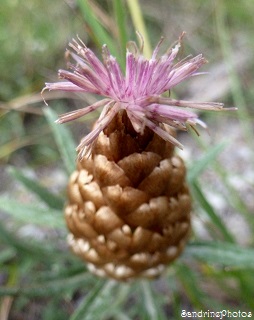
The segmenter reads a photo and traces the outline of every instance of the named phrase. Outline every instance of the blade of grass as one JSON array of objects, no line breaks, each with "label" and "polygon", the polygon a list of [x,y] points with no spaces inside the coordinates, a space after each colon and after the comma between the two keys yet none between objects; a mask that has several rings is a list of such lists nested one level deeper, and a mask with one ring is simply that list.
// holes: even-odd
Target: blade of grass
[{"label": "blade of grass", "polygon": [[242,87],[239,76],[234,66],[234,63],[232,57],[232,53],[234,50],[231,45],[230,36],[228,27],[226,23],[226,7],[224,2],[216,0],[215,5],[215,20],[217,29],[217,33],[225,63],[227,67],[229,75],[229,78],[232,90],[232,96],[235,106],[239,108],[238,111],[240,122],[243,132],[244,132],[246,141],[247,141],[251,147],[253,143],[253,133],[252,118],[249,114]]},{"label": "blade of grass", "polygon": [[0,238],[2,243],[4,243],[10,247],[14,248],[16,250],[16,254],[21,256],[22,258],[27,257],[38,260],[44,263],[52,263],[52,260],[56,260],[60,261],[61,256],[63,256],[63,253],[58,252],[52,244],[48,247],[46,240],[42,245],[34,239],[33,241],[29,240],[21,240],[5,229],[3,225],[0,222]]},{"label": "blade of grass", "polygon": [[115,44],[111,36],[107,33],[98,20],[94,13],[89,4],[89,1],[85,0],[78,0],[77,2],[83,16],[85,23],[90,27],[91,35],[91,36],[94,40],[96,44],[100,49],[103,44],[107,44],[108,47],[112,55],[117,56],[117,49]]},{"label": "blade of grass", "polygon": [[246,270],[242,270],[238,275],[238,281],[240,285],[241,291],[241,296],[244,302],[249,305],[249,306],[253,311],[254,309],[254,302],[253,298],[254,286],[253,279],[252,277],[250,282],[250,279],[246,273]]},{"label": "blade of grass", "polygon": [[166,318],[162,311],[161,304],[158,300],[158,296],[156,298],[152,291],[151,284],[150,282],[144,280],[140,282],[142,293],[144,306],[146,314],[146,315],[145,319],[162,320],[166,320]]},{"label": "blade of grass", "polygon": [[51,192],[36,181],[33,180],[25,175],[19,170],[14,167],[9,167],[8,170],[11,175],[18,181],[22,183],[27,189],[36,195],[42,200],[51,208],[60,210],[63,208],[64,204],[64,200]]},{"label": "blade of grass", "polygon": [[132,286],[129,284],[124,284],[116,286],[116,290],[117,290],[114,295],[116,297],[115,298],[111,305],[112,307],[109,311],[107,317],[110,318],[110,317],[115,318],[120,320],[123,310],[123,304],[125,304],[129,296],[132,291]]},{"label": "blade of grass", "polygon": [[188,167],[188,173],[187,178],[189,182],[190,183],[191,183],[198,178],[207,167],[207,166],[215,160],[218,155],[222,152],[228,142],[224,141],[219,144],[214,146],[215,147],[211,148],[206,152],[205,152],[203,157],[196,161],[195,162],[189,169]]},{"label": "blade of grass", "polygon": [[28,297],[42,297],[55,295],[64,293],[65,292],[71,292],[78,288],[85,287],[87,283],[87,278],[91,276],[87,273],[83,274],[84,273],[70,277],[64,278],[60,280],[51,281],[45,281],[41,283],[34,284],[25,286],[24,284],[20,287],[12,287],[0,288],[0,296],[9,295],[22,295]]},{"label": "blade of grass", "polygon": [[46,208],[42,208],[37,205],[33,204],[31,205],[23,204],[18,201],[5,196],[1,196],[0,199],[0,207],[3,211],[7,213],[16,219],[25,223],[39,225],[45,227],[49,227],[53,228],[62,229],[65,227],[62,211],[53,209]]},{"label": "blade of grass", "polygon": [[[90,292],[83,300],[72,316],[71,316],[69,320],[81,320],[85,319],[87,320],[91,319],[94,320],[98,319],[102,319],[104,318],[100,316],[102,315],[98,315],[98,311],[95,306],[101,306],[99,305],[106,303],[103,301],[108,301],[108,296],[105,297],[107,299],[104,299],[105,294],[105,292],[110,293],[110,292],[114,285],[111,281],[105,283],[105,281],[101,280],[99,281],[98,281],[95,287]],[[103,310],[104,314],[105,314],[105,309]],[[93,310],[95,311],[93,314]],[[104,307],[106,307],[105,304]],[[100,314],[100,310],[99,313]]]},{"label": "blade of grass", "polygon": [[[93,302],[85,315],[85,319],[92,320],[96,319],[101,320],[114,318],[114,315],[118,320],[119,309],[121,305],[125,302],[130,291],[131,287],[130,285],[126,284],[119,285],[119,283],[115,281],[109,280],[102,289],[98,296]],[[107,307],[110,305],[110,308]],[[121,309],[120,312],[121,315]]]},{"label": "blade of grass", "polygon": [[194,306],[198,309],[204,309],[205,305],[205,300],[204,302],[205,297],[203,292],[202,291],[199,286],[199,280],[197,276],[193,270],[185,265],[181,263],[177,263],[175,268],[177,277],[178,277],[181,282],[181,283],[184,288],[184,290],[188,296],[188,297]]},{"label": "blade of grass", "polygon": [[232,243],[235,242],[233,235],[230,233],[225,225],[218,215],[215,212],[213,208],[206,198],[202,192],[200,187],[197,181],[193,181],[191,184],[191,188],[194,194],[196,199],[207,214],[212,222],[217,228],[220,232],[225,240]]},{"label": "blade of grass", "polygon": [[251,284],[246,276],[246,270],[254,270],[254,249],[242,248],[237,245],[223,242],[197,242],[195,243],[190,243],[187,247],[182,257],[193,257],[206,263],[219,266],[225,268],[230,272],[232,270],[237,270],[239,274],[235,278],[239,283],[241,290],[240,296],[244,297],[244,301],[252,308],[254,307],[252,296],[253,289],[253,284]]},{"label": "blade of grass", "polygon": [[[229,178],[231,174],[232,173],[228,172],[218,164],[214,162],[214,167],[217,173],[227,190],[227,200],[230,206],[236,210],[236,212],[241,213],[246,219],[254,234],[254,225],[253,212],[249,210],[249,209],[246,204],[242,199],[240,194],[238,190],[230,183]],[[254,236],[251,238],[254,239]]]},{"label": "blade of grass", "polygon": [[223,267],[242,269],[254,269],[254,249],[247,248],[243,248],[235,244],[223,242],[193,242],[188,244],[187,248],[183,254],[183,258],[185,257],[189,258],[191,257],[202,261],[210,264],[214,264]]},{"label": "blade of grass", "polygon": [[3,264],[7,261],[14,258],[16,254],[15,250],[12,248],[5,248],[7,249],[3,249],[0,253],[0,265]]},{"label": "blade of grass", "polygon": [[68,298],[63,299],[62,295],[60,293],[59,295],[55,295],[51,297],[53,298],[48,299],[46,306],[44,307],[40,313],[40,319],[47,320],[67,320],[68,318],[70,305],[70,301],[67,300]]},{"label": "blade of grass", "polygon": [[[6,320],[9,319],[9,315],[10,311],[13,301],[13,297],[9,296],[6,296],[1,299],[2,300],[2,304],[0,308],[0,319]],[[7,287],[11,287],[15,284],[16,284],[19,278],[18,266],[17,265],[13,265],[8,271],[8,279],[5,283],[6,288]]]},{"label": "blade of grass", "polygon": [[23,136],[21,139],[20,137],[13,139],[10,141],[0,146],[0,159],[3,159],[9,156],[16,151],[22,148],[36,144],[38,140],[41,140],[42,136],[46,135],[48,132],[48,128],[45,130],[44,128],[40,128],[40,134],[38,135],[33,135]]},{"label": "blade of grass", "polygon": [[129,317],[123,312],[125,312],[124,310],[121,310],[117,311],[114,315],[113,313],[114,318],[111,319],[124,320],[130,320],[134,319]]},{"label": "blade of grass", "polygon": [[[183,313],[185,309],[182,308],[182,298],[179,291],[177,291],[172,294],[172,300],[173,318],[175,320],[182,320],[183,318],[182,313]],[[169,282],[171,280],[170,278]]]},{"label": "blade of grass", "polygon": [[[72,264],[70,259],[68,262],[68,266],[66,269],[66,265],[60,265],[57,270],[53,269],[54,270],[50,270],[46,269],[46,270],[36,274],[36,282],[40,282],[54,280],[61,280],[59,279],[70,277],[86,272],[87,270],[86,266],[82,261],[75,257],[77,261],[75,261]],[[73,257],[72,255],[69,257]]]},{"label": "blade of grass", "polygon": [[127,0],[127,2],[131,16],[134,26],[136,29],[136,31],[140,32],[144,40],[144,56],[148,59],[150,59],[152,54],[151,46],[150,43],[147,31],[145,24],[140,6],[138,0],[132,1],[134,0]]},{"label": "blade of grass", "polygon": [[125,13],[126,9],[122,0],[113,0],[113,4],[114,14],[116,22],[118,29],[119,38],[120,42],[121,56],[125,57],[125,51],[127,40],[127,34],[126,29],[127,31],[126,24]]},{"label": "blade of grass", "polygon": [[[230,182],[229,177],[233,174],[230,172],[217,161],[212,162],[212,161],[216,155],[217,151],[220,152],[220,144],[216,146],[212,149],[211,154],[209,148],[208,149],[201,137],[199,137],[198,141],[203,150],[204,154],[207,154],[202,158],[200,160],[200,164],[197,160],[197,169],[195,164],[189,168],[190,172],[188,175],[188,180],[190,184],[197,178],[199,174],[201,174],[204,168],[205,164],[206,155],[207,155],[207,161],[211,160],[211,163],[217,175],[220,179],[224,186],[227,191],[227,199],[228,205],[239,213],[243,214],[254,233],[254,221],[252,211],[251,213],[246,204],[242,199],[238,191]],[[221,148],[223,148],[224,141],[221,144]],[[224,147],[227,143],[226,141]],[[213,153],[214,151],[214,157]]]},{"label": "blade of grass", "polygon": [[[239,213],[241,213],[246,219],[254,234],[254,224],[253,213],[249,209],[247,205],[243,200],[239,192],[230,182],[229,178],[232,174],[232,172],[227,170],[227,168],[222,166],[218,161],[213,161],[212,165],[217,175],[220,179],[224,186],[227,191],[227,199],[228,205]],[[200,135],[197,140],[202,149],[205,154],[209,154],[210,152],[204,141]],[[194,173],[191,172],[189,178],[190,184],[195,176],[195,165],[189,169],[194,171]],[[190,131],[190,135],[191,133],[196,140],[196,134]],[[199,170],[197,167],[197,171]],[[218,147],[219,150],[219,144]]]},{"label": "blade of grass", "polygon": [[56,113],[51,109],[49,107],[45,107],[44,110],[44,114],[47,120],[49,125],[51,128],[56,142],[60,153],[64,162],[67,173],[70,174],[75,170],[76,147],[70,132],[67,128],[67,127],[61,124],[61,125],[55,123],[55,121],[58,117]]}]

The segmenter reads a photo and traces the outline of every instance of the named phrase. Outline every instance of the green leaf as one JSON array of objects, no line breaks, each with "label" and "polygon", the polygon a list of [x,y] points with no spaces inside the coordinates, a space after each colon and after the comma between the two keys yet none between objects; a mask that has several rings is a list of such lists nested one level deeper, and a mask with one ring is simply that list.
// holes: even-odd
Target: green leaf
[{"label": "green leaf", "polygon": [[[89,308],[90,308],[96,303],[97,299],[100,299],[100,294],[103,290],[105,282],[106,281],[101,280],[100,281],[99,280],[93,289],[92,289],[88,295],[86,295],[82,302],[81,302],[79,306],[70,318],[70,320],[77,320],[90,319],[89,316],[88,317],[89,312]],[[95,317],[94,318],[90,318],[93,319],[100,319]]]},{"label": "green leaf", "polygon": [[193,242],[188,245],[183,255],[183,258],[194,258],[200,260],[209,264],[218,265],[223,267],[245,269],[254,269],[254,249],[250,248],[243,248],[237,245],[223,242]]},{"label": "green leaf", "polygon": [[199,280],[196,273],[190,268],[181,263],[178,262],[175,269],[176,271],[177,276],[180,280],[182,285],[184,288],[184,290],[188,296],[188,297],[192,302],[194,306],[198,309],[200,309],[204,308],[204,294],[200,288],[199,285]]},{"label": "green leaf", "polygon": [[[66,265],[59,264],[57,268],[52,270],[47,269],[36,274],[36,282],[40,282],[54,280],[70,277],[86,272],[87,270],[86,266],[82,260],[75,256],[70,254],[68,257],[68,266],[66,269]],[[72,263],[71,259],[73,258],[75,259]]]},{"label": "green leaf", "polygon": [[48,189],[42,186],[42,185],[23,174],[22,172],[17,169],[11,166],[8,170],[13,177],[24,185],[27,189],[35,194],[49,206],[50,208],[57,209],[61,210],[63,208],[64,204],[64,200],[59,197],[51,192],[47,190]]},{"label": "green leaf", "polygon": [[125,320],[131,320],[134,318],[130,318],[130,317],[126,315],[126,310],[122,309],[123,310],[116,310],[116,312],[112,314],[110,319]]},{"label": "green leaf", "polygon": [[51,128],[53,132],[54,136],[56,142],[60,153],[64,162],[66,170],[69,175],[75,170],[76,148],[76,146],[73,140],[70,132],[65,125],[61,124],[56,124],[55,121],[58,117],[56,113],[51,109],[49,107],[45,107],[44,109],[44,113],[49,125]]},{"label": "green leaf", "polygon": [[126,7],[123,0],[113,0],[114,16],[115,16],[116,24],[118,30],[120,41],[121,54],[123,62],[123,66],[125,65],[126,45],[127,41],[128,41],[127,37],[126,19],[125,20],[126,14],[125,15],[126,9]]},{"label": "green leaf", "polygon": [[65,225],[62,211],[48,208],[42,208],[35,204],[23,204],[16,200],[9,198],[11,197],[2,196],[0,199],[0,208],[14,218],[24,223],[31,224],[39,225],[41,226],[62,229]]},{"label": "green leaf", "polygon": [[221,233],[226,241],[231,242],[235,242],[234,238],[228,230],[225,225],[221,219],[215,212],[213,208],[206,198],[205,197],[201,190],[197,181],[193,181],[191,185],[192,190],[194,193],[196,199],[208,215],[213,223],[218,229]]},{"label": "green leaf", "polygon": [[54,281],[51,280],[47,282],[45,281],[41,283],[33,283],[28,286],[22,285],[22,287],[18,287],[0,288],[0,296],[9,295],[17,295],[21,294],[28,297],[33,297],[50,296],[58,294],[63,294],[63,292],[71,292],[74,290],[83,286],[85,287],[87,283],[87,279],[91,276],[87,273],[83,273],[74,276],[56,280]]},{"label": "green leaf", "polygon": [[143,50],[144,56],[148,59],[150,59],[152,55],[152,51],[149,37],[150,33],[149,33],[146,25],[144,20],[142,8],[138,1],[128,0],[126,0],[129,10],[131,19],[135,30],[139,32],[144,40],[144,46]]},{"label": "green leaf", "polygon": [[145,298],[141,300],[143,301],[145,313],[147,319],[160,320],[166,320],[166,318],[162,311],[161,305],[162,305],[161,301],[158,301],[158,297],[156,297],[152,290],[151,285],[151,283],[147,281],[143,281],[141,282],[142,296]]},{"label": "green leaf", "polygon": [[200,175],[206,168],[209,164],[213,162],[216,158],[222,151],[225,147],[227,143],[225,141],[217,145],[211,149],[209,149],[207,153],[200,159],[196,161],[195,162],[188,170],[188,173],[187,178],[189,182],[190,183],[191,183],[197,179]]},{"label": "green leaf", "polygon": [[100,47],[104,44],[108,44],[107,45],[112,55],[117,56],[117,49],[114,41],[110,35],[105,30],[99,21],[91,7],[88,1],[80,0],[77,1],[77,2],[83,15],[84,20],[86,24],[91,28],[88,29],[92,32],[91,36],[94,36],[94,39],[98,47]]},{"label": "green leaf", "polygon": [[[250,308],[254,310],[254,304],[253,295],[254,289],[253,284],[254,284],[253,280],[253,276],[251,277],[249,277],[247,272],[245,272],[250,270],[243,269],[245,270],[240,270],[242,271],[238,273],[238,277],[240,285],[241,292],[242,294],[240,295],[245,303],[249,305]],[[253,269],[252,271],[252,276],[253,274]]]},{"label": "green leaf", "polygon": [[4,243],[10,247],[15,249],[16,253],[17,254],[24,258],[28,257],[34,259],[38,260],[42,262],[47,262],[52,263],[52,259],[55,260],[60,261],[60,257],[64,254],[57,252],[53,245],[49,246],[47,241],[44,241],[42,244],[35,240],[31,241],[31,240],[20,239],[13,235],[11,232],[7,231],[5,227],[0,223],[0,238],[2,243]]},{"label": "green leaf", "polygon": [[5,248],[7,249],[3,249],[0,253],[0,265],[4,264],[7,261],[15,257],[16,255],[16,251],[12,248]]},{"label": "green leaf", "polygon": [[[105,280],[103,282],[99,282],[91,292],[84,299],[76,311],[69,320],[84,320],[82,319],[91,320],[115,319],[121,319],[121,311],[119,311],[120,305],[126,302],[128,295],[130,291],[130,286],[127,284],[118,285],[117,281],[109,280],[106,283]],[[120,317],[118,318],[118,314]]]}]

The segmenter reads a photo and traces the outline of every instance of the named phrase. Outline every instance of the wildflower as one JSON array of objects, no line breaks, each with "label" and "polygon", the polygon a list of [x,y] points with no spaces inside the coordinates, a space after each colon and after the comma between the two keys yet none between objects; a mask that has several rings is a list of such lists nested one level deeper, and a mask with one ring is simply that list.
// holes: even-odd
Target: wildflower
[{"label": "wildflower", "polygon": [[79,39],[72,42],[70,46],[73,50],[70,54],[77,64],[69,67],[74,71],[59,70],[59,77],[67,81],[54,83],[47,83],[44,89],[94,93],[105,98],[89,106],[61,115],[57,122],[62,123],[77,119],[103,106],[101,114],[93,130],[85,137],[81,141],[77,149],[81,158],[89,153],[91,146],[102,130],[106,128],[120,110],[125,110],[136,132],[142,134],[147,126],[165,140],[166,140],[182,149],[182,145],[170,133],[161,128],[160,124],[163,123],[181,130],[187,130],[188,124],[193,130],[196,124],[206,127],[205,123],[198,119],[197,115],[188,109],[211,110],[220,110],[224,107],[222,103],[178,100],[162,96],[164,92],[168,91],[183,81],[198,74],[199,68],[207,62],[201,53],[194,57],[188,57],[178,62],[174,62],[180,49],[183,33],[175,46],[159,57],[158,54],[163,38],[159,42],[153,52],[151,59],[145,59],[142,54],[143,40],[141,36],[141,49],[138,48],[135,42],[128,43],[126,55],[126,70],[124,76],[116,59],[110,53],[106,45],[102,47],[103,62]]},{"label": "wildflower", "polygon": [[58,122],[62,123],[79,118],[101,107],[102,111],[92,131],[82,139],[77,149],[79,155],[76,169],[71,176],[68,185],[68,201],[65,211],[65,218],[69,231],[68,242],[74,253],[86,261],[89,270],[99,276],[105,276],[120,280],[126,280],[138,277],[154,278],[160,275],[168,264],[180,255],[189,237],[191,226],[190,218],[191,206],[191,199],[185,177],[186,173],[184,162],[179,156],[174,154],[174,146],[183,147],[175,138],[175,128],[185,130],[189,126],[196,131],[196,124],[207,127],[190,109],[213,110],[222,110],[223,104],[213,102],[197,102],[173,99],[161,95],[187,78],[197,75],[199,69],[206,61],[201,54],[193,58],[189,57],[179,62],[175,62],[182,41],[182,35],[175,47],[159,57],[158,53],[162,40],[157,45],[150,60],[145,59],[142,54],[143,41],[141,37],[141,50],[134,42],[129,43],[126,55],[126,71],[124,76],[117,61],[110,53],[106,45],[103,46],[103,63],[81,40],[73,41],[70,45],[73,50],[70,54],[77,64],[70,66],[73,71],[60,70],[58,75],[66,81],[57,83],[47,83],[45,89],[95,93],[105,98],[89,106],[60,116]]}]

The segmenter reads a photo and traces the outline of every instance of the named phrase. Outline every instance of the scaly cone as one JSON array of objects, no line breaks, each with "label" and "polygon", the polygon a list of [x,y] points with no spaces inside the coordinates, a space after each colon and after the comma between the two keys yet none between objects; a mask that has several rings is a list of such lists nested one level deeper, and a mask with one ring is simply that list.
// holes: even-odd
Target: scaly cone
[{"label": "scaly cone", "polygon": [[92,154],[90,158],[79,161],[77,169],[71,177],[68,188],[69,202],[65,211],[66,222],[71,233],[68,239],[71,247],[75,253],[88,262],[88,268],[97,275],[112,277],[119,280],[140,276],[154,277],[159,275],[163,270],[164,266],[176,258],[182,250],[186,242],[190,228],[190,217],[191,201],[185,181],[185,168],[182,160],[174,154],[173,145],[161,138],[148,128],[143,135],[137,134],[130,123],[125,111],[118,113],[108,127],[101,133],[92,148]]},{"label": "scaly cone", "polygon": [[177,45],[158,58],[158,53],[162,40],[157,45],[149,61],[142,56],[143,41],[141,36],[141,51],[133,41],[127,45],[125,76],[115,58],[111,55],[106,45],[102,47],[103,62],[79,39],[69,44],[73,50],[70,54],[77,64],[69,66],[74,72],[59,70],[59,76],[66,81],[55,83],[46,83],[45,89],[95,93],[105,98],[87,107],[64,114],[58,119],[59,123],[75,120],[101,107],[103,109],[92,131],[82,139],[77,149],[78,153],[77,169],[71,177],[68,188],[69,200],[65,212],[66,221],[70,232],[68,240],[73,251],[87,262],[90,270],[98,275],[124,280],[139,276],[155,277],[159,275],[167,264],[178,256],[186,243],[190,229],[190,219],[191,201],[185,181],[185,167],[183,161],[174,154],[174,146],[183,147],[175,138],[175,129],[186,130],[188,126],[196,131],[196,124],[206,127],[196,114],[183,108],[221,111],[224,104],[213,102],[200,102],[170,99],[161,95],[187,78],[198,75],[197,70],[207,61],[200,55],[174,63],[182,41],[183,34],[179,39]]}]

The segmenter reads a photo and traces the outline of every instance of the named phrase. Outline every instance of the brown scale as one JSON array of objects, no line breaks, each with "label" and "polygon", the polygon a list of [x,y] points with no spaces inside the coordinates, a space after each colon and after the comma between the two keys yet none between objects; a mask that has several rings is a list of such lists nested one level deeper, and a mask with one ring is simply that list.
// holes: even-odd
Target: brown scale
[{"label": "brown scale", "polygon": [[[185,181],[185,167],[181,158],[174,154],[174,146],[161,138],[152,131],[146,127],[142,135],[135,132],[124,110],[118,114],[104,131],[99,136],[93,146],[92,154],[88,160],[84,158],[77,163],[77,169],[71,176],[68,187],[69,201],[65,210],[65,215],[70,234],[68,238],[69,244],[75,253],[87,262],[88,268],[98,276],[106,276],[121,280],[126,280],[137,277],[147,277],[152,278],[160,275],[166,265],[179,256],[183,249],[188,238],[190,230],[190,222],[191,200],[188,188]],[[173,129],[167,129],[174,135]]]}]

